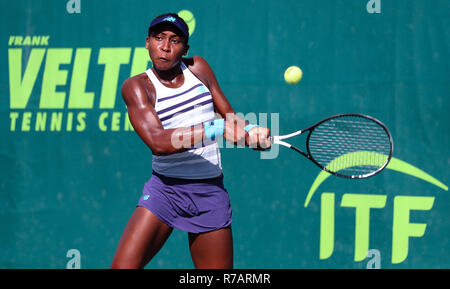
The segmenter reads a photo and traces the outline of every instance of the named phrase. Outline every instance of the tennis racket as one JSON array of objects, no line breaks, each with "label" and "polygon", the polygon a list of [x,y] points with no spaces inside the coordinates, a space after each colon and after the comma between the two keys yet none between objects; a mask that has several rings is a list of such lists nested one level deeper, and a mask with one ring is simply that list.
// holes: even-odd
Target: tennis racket
[{"label": "tennis racket", "polygon": [[[305,129],[294,132],[290,134],[278,136],[271,136],[270,139],[273,144],[278,144],[290,148],[306,157],[322,169],[336,176],[347,178],[366,178],[375,175],[384,169],[390,161],[393,151],[393,143],[391,134],[385,125],[380,121],[370,116],[355,113],[333,115]],[[295,137],[308,131],[306,142],[306,152],[303,151],[284,140]]]}]

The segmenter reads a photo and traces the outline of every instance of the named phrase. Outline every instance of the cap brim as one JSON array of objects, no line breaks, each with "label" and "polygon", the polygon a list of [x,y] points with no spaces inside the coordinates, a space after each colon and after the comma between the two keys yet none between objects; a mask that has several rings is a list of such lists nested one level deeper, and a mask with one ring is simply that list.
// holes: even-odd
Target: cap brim
[{"label": "cap brim", "polygon": [[167,25],[175,28],[180,32],[180,36],[183,36],[188,41],[189,35],[188,31],[184,31],[187,29],[181,25],[178,21],[174,21],[174,22],[163,19],[161,19],[151,23],[151,25],[149,28],[149,30],[153,30],[157,28],[159,27],[157,26]]}]

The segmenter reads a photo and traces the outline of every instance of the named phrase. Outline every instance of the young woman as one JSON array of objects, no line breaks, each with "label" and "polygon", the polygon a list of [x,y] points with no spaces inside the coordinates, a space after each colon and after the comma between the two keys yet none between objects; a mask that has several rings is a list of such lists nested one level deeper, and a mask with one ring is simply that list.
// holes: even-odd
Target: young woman
[{"label": "young woman", "polygon": [[[153,66],[144,73],[130,78],[123,83],[122,92],[123,98],[127,105],[130,120],[135,130],[153,153],[152,164],[153,173],[149,181],[145,184],[141,198],[124,231],[118,245],[111,268],[143,268],[162,247],[174,228],[188,232],[189,246],[195,268],[233,268],[233,248],[231,226],[231,217],[232,213],[228,194],[224,186],[219,150],[216,138],[222,135],[228,141],[234,143],[243,143],[259,150],[270,148],[269,132],[267,128],[250,125],[237,116],[221,90],[213,72],[207,62],[201,57],[184,58],[189,50],[188,41],[189,36],[187,24],[176,14],[171,13],[156,17],[150,25],[146,44]],[[215,111],[222,117],[216,118]]]}]

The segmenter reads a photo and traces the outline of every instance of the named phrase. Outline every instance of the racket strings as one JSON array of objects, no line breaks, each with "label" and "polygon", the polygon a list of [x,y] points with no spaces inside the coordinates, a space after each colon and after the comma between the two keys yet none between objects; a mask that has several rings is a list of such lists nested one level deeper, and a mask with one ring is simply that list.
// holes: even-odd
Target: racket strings
[{"label": "racket strings", "polygon": [[309,152],[315,161],[328,170],[332,172],[348,176],[360,176],[370,174],[376,171],[385,165],[388,160],[392,147],[389,136],[382,126],[372,120],[358,116],[343,116],[326,121],[314,128],[310,135],[308,144]]}]

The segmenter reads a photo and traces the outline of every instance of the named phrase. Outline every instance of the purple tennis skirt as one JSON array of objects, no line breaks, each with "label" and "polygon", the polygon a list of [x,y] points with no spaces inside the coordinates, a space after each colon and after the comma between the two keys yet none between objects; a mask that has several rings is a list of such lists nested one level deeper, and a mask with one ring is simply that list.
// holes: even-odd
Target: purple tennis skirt
[{"label": "purple tennis skirt", "polygon": [[224,187],[223,180],[223,175],[215,178],[196,180],[183,179],[167,177],[154,172],[149,181],[145,183],[142,194],[137,205],[148,209],[162,221],[171,227],[181,230],[193,233],[199,233],[212,231],[227,227],[232,223],[232,212],[228,193]]}]

